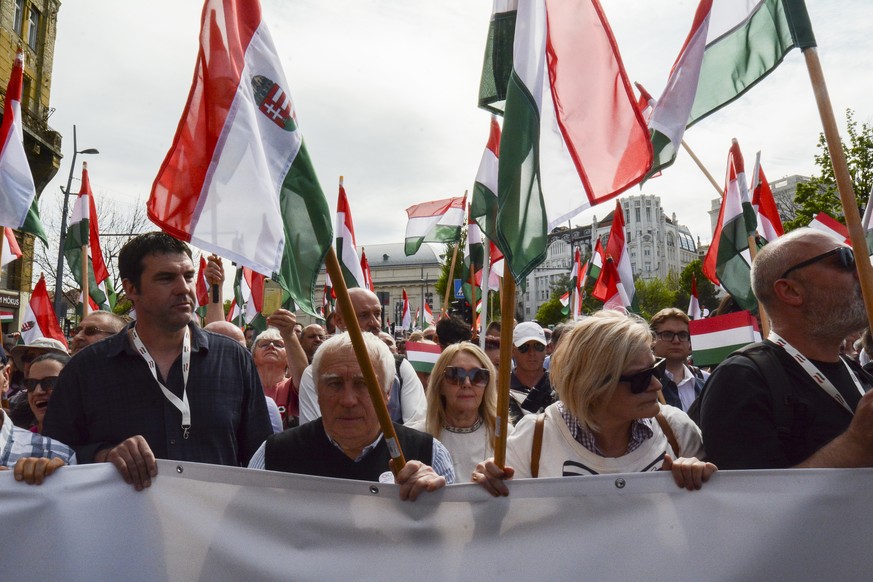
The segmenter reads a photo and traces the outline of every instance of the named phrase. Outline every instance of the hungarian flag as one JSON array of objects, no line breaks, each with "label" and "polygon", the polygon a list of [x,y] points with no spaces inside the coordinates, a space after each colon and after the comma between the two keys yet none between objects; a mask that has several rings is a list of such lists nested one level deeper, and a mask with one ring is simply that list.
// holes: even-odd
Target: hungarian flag
[{"label": "hungarian flag", "polygon": [[472,215],[468,213],[467,233],[464,256],[464,268],[462,272],[463,282],[463,292],[469,304],[474,305],[481,296],[482,278],[485,258],[485,248],[479,226],[473,219]]},{"label": "hungarian flag", "polygon": [[762,340],[760,334],[756,318],[748,311],[738,312],[691,321],[689,325],[692,347],[692,357],[695,365],[702,366],[718,365],[733,352],[753,342]]},{"label": "hungarian flag", "polygon": [[341,177],[337,204],[336,227],[336,250],[347,287],[352,288],[357,287],[368,288],[357,253],[355,236],[352,215]]},{"label": "hungarian flag", "polygon": [[703,264],[703,272],[713,283],[721,285],[744,310],[757,311],[757,301],[752,291],[750,278],[751,262],[748,243],[750,234],[755,232],[755,220],[746,182],[743,159],[737,142],[733,139],[728,158],[725,191],[714,235]]},{"label": "hungarian flag", "polygon": [[523,0],[518,5],[512,72],[507,89],[505,116],[499,154],[497,242],[518,282],[546,258],[547,232],[587,208],[610,199],[643,180],[653,161],[648,129],[636,105],[636,99],[625,72],[610,27],[597,0]]},{"label": "hungarian flag", "polygon": [[571,291],[566,291],[559,299],[563,309],[562,310],[565,316],[569,314],[569,307],[571,296]]},{"label": "hungarian flag", "polygon": [[423,329],[421,317],[421,309],[420,307],[416,309],[415,315],[413,320],[415,328],[422,329]]},{"label": "hungarian flag", "polygon": [[[851,244],[848,230],[846,226],[824,212],[819,212],[810,223],[809,227],[819,231],[833,238],[837,241],[842,243]],[[867,213],[865,210],[865,217]]]},{"label": "hungarian flag", "polygon": [[2,247],[0,247],[0,268],[4,267],[17,259],[22,257],[22,252],[16,238],[15,237],[13,229],[8,227],[3,227],[4,233],[2,240]]},{"label": "hungarian flag", "polygon": [[40,221],[35,188],[32,175],[23,144],[23,126],[21,116],[21,106],[23,75],[23,53],[18,49],[6,91],[3,118],[0,127],[0,201],[0,226],[5,226],[31,233],[47,244],[47,238]]},{"label": "hungarian flag", "polygon": [[210,299],[209,285],[206,279],[205,274],[207,267],[207,261],[205,256],[201,253],[199,261],[199,268],[196,281],[196,307],[198,312],[203,316],[205,315],[205,307],[211,302]]},{"label": "hungarian flag", "polygon": [[422,316],[423,320],[423,328],[434,324],[434,319],[432,311],[430,306],[425,302],[423,306]]},{"label": "hungarian flag", "polygon": [[[612,259],[619,280],[623,289],[623,296],[626,300],[625,307],[631,307],[633,311],[637,311],[637,301],[630,258],[625,239],[625,227],[624,216],[621,202],[617,200],[612,223],[605,251],[606,257]],[[593,295],[598,299],[606,301],[600,297]]]},{"label": "hungarian flag", "polygon": [[426,374],[430,374],[441,353],[441,349],[439,345],[417,342],[407,342],[405,347],[406,351],[406,357],[416,372],[421,372]]},{"label": "hungarian flag", "polygon": [[243,324],[241,316],[242,314],[241,310],[234,297],[231,302],[230,307],[226,316],[226,321],[229,322],[235,323],[241,327]]},{"label": "hungarian flag", "polygon": [[95,201],[90,185],[87,162],[83,166],[80,191],[74,205],[70,223],[64,243],[64,253],[71,272],[77,283],[82,287],[83,248],[86,253],[89,297],[103,310],[111,310],[115,303],[115,294],[109,281],[109,273],[104,261],[99,238],[99,229]]},{"label": "hungarian flag", "polygon": [[740,2],[736,0],[700,0],[690,31],[671,70],[666,86],[649,121],[655,153],[652,174],[673,163],[679,148],[685,129],[741,96],[777,66],[788,51],[796,46],[802,49],[816,46],[803,0],[767,0]]},{"label": "hungarian flag", "polygon": [[785,233],[776,203],[771,189],[760,163],[760,150],[756,155],[756,159],[751,181],[752,193],[752,205],[756,215],[757,223],[757,231],[760,237],[769,243]]},{"label": "hungarian flag", "polygon": [[583,284],[585,288],[588,288],[594,286],[601,273],[603,265],[605,262],[606,253],[602,246],[600,239],[598,238],[595,243],[591,258],[587,267],[587,277]]},{"label": "hungarian flag", "polygon": [[506,91],[510,76],[512,72],[513,40],[515,35],[516,19],[518,0],[494,0],[492,14],[489,25],[480,84],[478,104],[480,108],[502,115],[505,107]]},{"label": "hungarian flag", "polygon": [[497,199],[498,187],[498,155],[500,144],[500,128],[496,116],[491,115],[489,138],[482,156],[474,184],[469,213],[489,239],[494,240],[496,236],[495,230],[498,205]]},{"label": "hungarian flag", "polygon": [[614,260],[611,256],[608,256],[604,264],[592,294],[592,296],[604,303],[604,309],[613,309],[627,312],[631,306],[631,299],[627,294]]},{"label": "hungarian flag", "polygon": [[362,248],[360,265],[364,283],[363,287],[371,291],[375,290],[374,289],[369,264],[363,246]]},{"label": "hungarian flag", "polygon": [[39,280],[34,288],[24,314],[21,330],[22,339],[25,345],[29,345],[38,338],[46,337],[55,339],[67,346],[66,339],[61,329],[48,294],[44,277],[42,274]]},{"label": "hungarian flag", "polygon": [[253,323],[260,314],[263,304],[265,276],[259,273],[253,271],[247,267],[237,268],[234,286],[234,290],[236,302],[243,309],[244,319],[247,324]]},{"label": "hungarian flag", "polygon": [[147,206],[149,218],[168,233],[259,272],[278,275],[279,282],[302,310],[313,315],[316,278],[334,238],[329,208],[306,149],[282,67],[257,0],[206,0],[201,21],[200,48],[192,87],[173,142],[154,183]]},{"label": "hungarian flag", "polygon": [[401,327],[404,329],[411,329],[412,325],[412,320],[411,311],[406,291],[402,288],[402,310]]},{"label": "hungarian flag", "polygon": [[696,277],[692,276],[692,284],[691,295],[687,314],[690,319],[694,320],[701,319],[702,315],[701,309],[700,307],[696,281]]},{"label": "hungarian flag", "polygon": [[462,227],[465,221],[466,195],[461,197],[437,200],[412,206],[406,209],[408,218],[405,241],[405,255],[410,256],[416,254],[423,242],[449,243],[459,240]]}]

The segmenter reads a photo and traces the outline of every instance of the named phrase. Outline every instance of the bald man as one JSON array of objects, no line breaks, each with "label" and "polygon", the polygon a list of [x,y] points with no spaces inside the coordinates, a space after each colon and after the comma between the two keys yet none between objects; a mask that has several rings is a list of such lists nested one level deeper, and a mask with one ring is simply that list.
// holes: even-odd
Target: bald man
[{"label": "bald man", "polygon": [[812,229],[802,227],[766,245],[758,254],[752,266],[752,285],[756,296],[770,317],[772,330],[768,339],[734,354],[715,369],[701,396],[701,427],[708,458],[722,469],[754,469],[800,467],[852,467],[873,466],[873,393],[867,392],[873,385],[873,379],[853,361],[840,357],[840,346],[844,338],[868,325],[852,248]]},{"label": "bald man", "polygon": [[300,340],[301,345],[307,357],[308,363],[312,363],[314,355],[319,346],[325,341],[325,330],[320,324],[312,324],[303,328]]},{"label": "bald man", "polygon": [[[389,411],[394,422],[405,424],[424,422],[426,411],[426,399],[423,387],[412,365],[405,358],[396,358],[396,374],[388,401]],[[363,288],[351,288],[349,295],[362,332],[377,335],[381,332],[382,305],[375,294]],[[304,372],[300,385],[300,425],[321,417],[316,388],[313,380],[310,366]],[[347,325],[338,309],[335,318],[336,326],[339,331],[347,331]]]},{"label": "bald man", "polygon": [[117,333],[126,327],[127,323],[124,318],[110,312],[101,310],[91,312],[81,320],[79,325],[71,331],[70,354],[74,355],[84,348]]}]

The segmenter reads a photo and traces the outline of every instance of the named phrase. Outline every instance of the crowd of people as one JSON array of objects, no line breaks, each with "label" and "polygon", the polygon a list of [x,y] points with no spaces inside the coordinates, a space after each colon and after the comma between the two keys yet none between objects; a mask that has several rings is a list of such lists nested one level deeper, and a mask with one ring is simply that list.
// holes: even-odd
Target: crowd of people
[{"label": "crowd of people", "polygon": [[[689,319],[680,309],[664,308],[648,322],[632,314],[606,310],[548,330],[535,322],[512,323],[512,361],[500,361],[500,323],[488,329],[482,350],[467,323],[449,316],[407,339],[442,350],[429,372],[415,369],[391,336],[382,332],[382,306],[376,294],[361,288],[348,292],[396,434],[396,443],[385,438],[342,313],[334,312],[327,325],[300,326],[292,312],[280,308],[266,318],[267,329],[256,335],[223,321],[220,289],[225,277],[220,259],[211,256],[205,277],[219,289],[201,328],[195,315],[194,267],[188,246],[160,232],[133,238],[118,255],[123,289],[137,312],[132,323],[107,312],[90,313],[74,331],[69,354],[61,342],[46,339],[0,351],[0,387],[10,402],[0,418],[0,465],[14,470],[16,480],[38,484],[64,464],[110,462],[137,491],[152,485],[160,458],[398,484],[404,501],[453,483],[475,482],[493,495],[509,495],[511,479],[669,470],[679,488],[698,489],[719,469],[873,466],[873,377],[846,350],[846,339],[869,327],[851,248],[811,229],[799,229],[763,247],[752,267],[753,290],[771,320],[771,336],[736,353],[710,371],[692,365]],[[509,428],[503,467],[494,462],[495,437],[498,433],[497,382],[499,366],[510,366]],[[392,463],[398,443],[407,461],[401,469]]]}]

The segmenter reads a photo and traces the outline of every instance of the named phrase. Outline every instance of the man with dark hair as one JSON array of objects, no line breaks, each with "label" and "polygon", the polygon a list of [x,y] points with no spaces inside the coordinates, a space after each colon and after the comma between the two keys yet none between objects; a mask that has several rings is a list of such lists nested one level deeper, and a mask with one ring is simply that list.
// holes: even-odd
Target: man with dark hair
[{"label": "man with dark hair", "polygon": [[700,398],[701,428],[708,458],[722,469],[872,467],[873,459],[873,379],[854,362],[839,355],[843,338],[866,327],[868,322],[852,249],[813,228],[800,228],[767,244],[754,260],[751,275],[754,293],[770,317],[772,331],[767,339],[734,353],[715,369]]},{"label": "man with dark hair", "polygon": [[664,358],[663,367],[659,366],[659,379],[662,385],[662,394],[667,404],[687,412],[694,401],[698,398],[709,375],[698,368],[688,365],[688,359],[691,354],[691,339],[689,331],[689,317],[681,310],[672,307],[663,309],[653,316],[650,323],[655,339],[653,350],[655,357]]},{"label": "man with dark hair", "polygon": [[136,310],[138,319],[121,332],[80,353],[61,371],[44,423],[44,434],[68,444],[75,450],[80,463],[112,462],[126,480],[138,490],[149,486],[157,471],[155,457],[244,467],[258,446],[272,432],[258,376],[248,352],[231,339],[204,332],[192,321],[195,299],[195,271],[188,246],[164,233],[155,232],[137,236],[125,245],[118,258],[124,291]]},{"label": "man with dark hair", "polygon": [[458,317],[452,316],[441,318],[436,324],[436,334],[437,340],[443,350],[450,345],[466,341],[470,341],[472,337],[472,331],[470,325]]}]

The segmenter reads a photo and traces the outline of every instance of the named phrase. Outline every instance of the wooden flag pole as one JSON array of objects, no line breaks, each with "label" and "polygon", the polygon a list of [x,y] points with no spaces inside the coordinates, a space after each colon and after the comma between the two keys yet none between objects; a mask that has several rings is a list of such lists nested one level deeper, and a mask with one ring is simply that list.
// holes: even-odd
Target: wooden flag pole
[{"label": "wooden flag pole", "polygon": [[342,313],[355,353],[358,362],[367,385],[370,396],[390,455],[394,461],[393,468],[395,475],[402,469],[406,462],[397,439],[396,433],[388,411],[385,398],[376,375],[365,344],[355,310],[349,296],[348,291],[334,247],[330,246],[326,259],[326,268],[331,277],[336,293],[338,310]]},{"label": "wooden flag pole", "polygon": [[724,193],[718,183],[707,169],[702,162],[683,139],[681,142],[682,146],[699,168],[713,186],[718,193],[719,197],[723,197]]},{"label": "wooden flag pole", "polygon": [[86,317],[89,313],[90,302],[89,301],[89,289],[88,266],[88,245],[84,244],[81,248],[82,258],[82,300],[83,304],[82,311],[82,318]]},{"label": "wooden flag pole", "polygon": [[455,245],[448,274],[445,294],[442,309],[444,315],[448,314],[449,299],[453,288],[453,276],[459,245],[460,247],[460,241],[459,239]]},{"label": "wooden flag pole", "polygon": [[802,50],[805,58],[833,167],[844,215],[850,236],[851,245],[857,258],[855,262],[858,274],[868,320],[873,322],[873,267],[868,259],[868,249],[857,203],[840,136],[817,51],[814,46]]},{"label": "wooden flag pole", "polygon": [[516,298],[516,283],[509,266],[509,260],[507,256],[504,260],[504,270],[503,285],[501,291],[501,323],[500,366],[498,375],[497,394],[497,413],[494,442],[494,461],[501,469],[505,468],[509,407],[509,389],[511,370],[512,344],[514,316],[514,306]]}]

